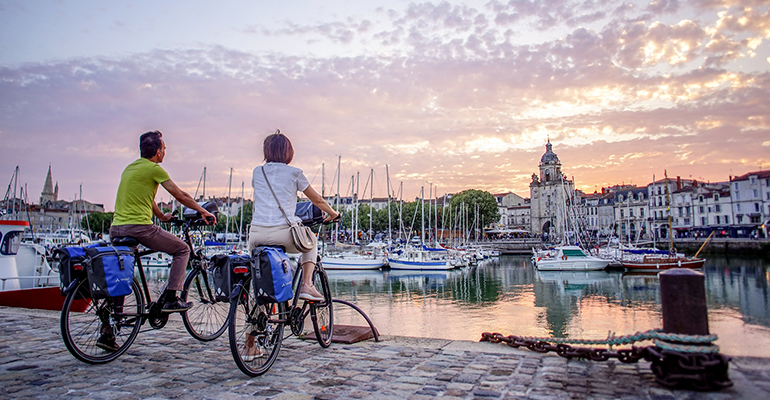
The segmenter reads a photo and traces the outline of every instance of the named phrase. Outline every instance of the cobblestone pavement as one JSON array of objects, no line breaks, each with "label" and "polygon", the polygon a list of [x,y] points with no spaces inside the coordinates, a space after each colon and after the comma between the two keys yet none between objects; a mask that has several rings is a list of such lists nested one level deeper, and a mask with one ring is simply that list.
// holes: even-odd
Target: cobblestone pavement
[{"label": "cobblestone pavement", "polygon": [[214,342],[202,343],[188,336],[177,314],[163,330],[152,330],[146,325],[128,352],[114,362],[101,365],[89,365],[78,361],[68,353],[60,337],[58,312],[0,307],[0,398],[189,399],[431,399],[438,397],[464,399],[770,399],[770,359],[734,358],[729,369],[734,387],[717,392],[672,391],[656,384],[647,362],[623,364],[616,361],[600,362],[569,360],[550,354],[544,355],[499,344],[397,337],[386,337],[382,342],[367,341],[351,345],[335,344],[324,350],[315,342],[291,338],[285,341],[278,359],[270,371],[261,377],[249,378],[238,370],[229,351],[226,334]]}]

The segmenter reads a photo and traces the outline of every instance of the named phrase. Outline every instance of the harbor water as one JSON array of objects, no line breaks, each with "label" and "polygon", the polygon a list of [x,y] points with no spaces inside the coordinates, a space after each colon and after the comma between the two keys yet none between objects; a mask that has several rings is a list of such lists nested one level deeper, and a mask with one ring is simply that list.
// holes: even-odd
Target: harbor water
[{"label": "harbor water", "polygon": [[[381,334],[461,340],[480,340],[482,332],[496,332],[505,335],[605,339],[609,333],[620,336],[662,327],[659,282],[657,274],[634,274],[617,271],[568,272],[554,271],[536,271],[527,256],[504,256],[497,259],[486,260],[477,266],[442,272],[396,271],[328,271],[333,297],[353,302],[367,313]],[[704,268],[710,332],[719,336],[717,344],[725,355],[770,357],[770,261],[760,259],[710,256]],[[341,305],[335,307],[335,324],[365,325],[364,320],[349,308]]]}]

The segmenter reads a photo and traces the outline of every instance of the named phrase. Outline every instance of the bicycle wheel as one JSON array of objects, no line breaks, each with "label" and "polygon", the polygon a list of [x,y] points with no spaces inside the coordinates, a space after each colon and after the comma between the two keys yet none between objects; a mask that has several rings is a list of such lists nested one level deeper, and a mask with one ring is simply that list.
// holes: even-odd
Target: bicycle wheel
[{"label": "bicycle wheel", "polygon": [[284,306],[276,304],[258,305],[253,292],[247,283],[246,287],[238,285],[233,289],[237,291],[237,296],[231,300],[228,318],[228,333],[230,349],[236,364],[243,373],[252,377],[260,375],[268,371],[277,358],[283,337],[284,323],[278,321]]},{"label": "bicycle wheel", "polygon": [[183,313],[182,318],[185,328],[193,338],[202,341],[210,341],[219,337],[227,328],[229,305],[227,301],[217,299],[212,275],[202,268],[194,268],[186,279],[180,297],[184,302],[190,300],[194,302],[193,308]]},{"label": "bicycle wheel", "polygon": [[324,301],[320,302],[310,302],[310,313],[316,337],[320,345],[325,348],[330,346],[333,334],[333,302],[326,272],[322,268],[315,271],[314,281],[316,288],[324,295]]},{"label": "bicycle wheel", "polygon": [[[144,311],[144,300],[141,294],[139,286],[135,279],[132,283],[132,293],[121,297],[102,299],[95,299],[91,298],[87,279],[82,279],[72,291],[68,293],[63,306],[60,323],[62,337],[66,347],[73,356],[81,361],[92,364],[106,363],[114,360],[127,351],[139,333],[142,322],[142,315]],[[105,350],[105,346],[113,349]]]}]

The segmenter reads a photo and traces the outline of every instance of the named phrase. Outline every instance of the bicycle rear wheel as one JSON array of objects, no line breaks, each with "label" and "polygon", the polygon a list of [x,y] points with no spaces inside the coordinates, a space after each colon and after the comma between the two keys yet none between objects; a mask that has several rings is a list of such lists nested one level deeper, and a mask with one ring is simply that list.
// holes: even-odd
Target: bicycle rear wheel
[{"label": "bicycle rear wheel", "polygon": [[[81,361],[92,364],[106,363],[114,360],[127,351],[139,333],[142,322],[142,315],[144,311],[144,300],[135,279],[132,283],[132,293],[121,297],[102,299],[91,299],[88,280],[83,278],[67,295],[63,306],[60,323],[62,337],[66,347],[73,356]],[[113,348],[105,351],[105,346]]]},{"label": "bicycle rear wheel", "polygon": [[325,348],[330,346],[333,335],[333,302],[327,275],[323,269],[320,268],[315,271],[314,282],[317,289],[321,292],[324,297],[322,302],[310,302],[310,313],[313,324],[314,330],[317,340],[321,346]]},{"label": "bicycle rear wheel", "polygon": [[258,305],[254,293],[247,283],[246,287],[238,285],[233,289],[237,291],[236,297],[231,298],[230,309],[228,319],[228,330],[229,344],[235,363],[242,372],[252,377],[260,375],[268,371],[277,358],[283,337],[284,323],[277,320],[282,316],[283,305],[276,304]]},{"label": "bicycle rear wheel", "polygon": [[186,278],[180,298],[184,301],[190,300],[194,302],[193,308],[183,313],[182,318],[185,328],[193,338],[202,341],[211,341],[222,335],[227,328],[229,304],[226,300],[217,299],[213,279],[213,275],[204,269],[194,268]]}]

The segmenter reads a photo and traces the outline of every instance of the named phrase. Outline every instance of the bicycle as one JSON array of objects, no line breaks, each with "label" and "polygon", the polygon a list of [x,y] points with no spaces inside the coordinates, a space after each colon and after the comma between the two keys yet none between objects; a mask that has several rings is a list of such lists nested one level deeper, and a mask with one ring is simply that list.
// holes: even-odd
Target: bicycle
[{"label": "bicycle", "polygon": [[[162,302],[153,302],[140,257],[157,252],[153,250],[139,250],[137,240],[130,237],[114,238],[112,244],[116,246],[129,246],[132,250],[140,280],[132,279],[132,294],[119,297],[96,299],[91,296],[88,279],[83,275],[74,279],[67,288],[60,323],[62,338],[69,352],[80,361],[92,364],[106,363],[114,360],[126,352],[136,338],[142,325],[146,320],[153,329],[161,329],[167,324],[169,313],[162,313]],[[183,324],[191,336],[202,341],[211,341],[222,335],[227,327],[227,315],[224,310],[230,310],[227,300],[217,299],[212,275],[207,270],[208,264],[201,249],[195,250],[190,234],[190,228],[203,226],[207,223],[198,215],[186,216],[182,219],[174,218],[168,222],[182,228],[185,241],[191,250],[187,273],[180,298],[185,301],[190,296],[195,303],[194,308],[182,313]],[[109,351],[97,346],[99,335],[114,334],[117,350]]]},{"label": "bicycle", "polygon": [[[333,303],[327,275],[318,256],[313,273],[313,281],[325,299],[321,301],[312,301],[302,300],[301,307],[299,296],[302,279],[302,268],[298,265],[293,276],[292,285],[294,293],[292,299],[279,303],[264,303],[258,299],[252,284],[251,271],[244,267],[239,272],[237,282],[233,287],[230,297],[230,308],[228,316],[228,334],[230,349],[236,364],[243,373],[252,377],[261,375],[268,371],[277,358],[284,336],[284,328],[288,324],[292,335],[299,336],[304,332],[304,324],[306,317],[310,315],[317,341],[324,349],[330,346],[333,334]],[[255,354],[249,354],[256,349]]]}]

